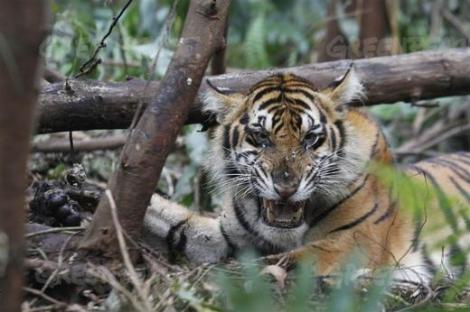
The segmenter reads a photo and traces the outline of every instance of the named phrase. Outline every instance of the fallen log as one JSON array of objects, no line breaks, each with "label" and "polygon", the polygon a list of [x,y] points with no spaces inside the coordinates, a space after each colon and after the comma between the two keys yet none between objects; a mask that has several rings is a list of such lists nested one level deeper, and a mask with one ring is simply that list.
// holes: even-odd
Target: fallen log
[{"label": "fallen log", "polygon": [[[356,70],[366,86],[368,98],[364,105],[370,105],[403,101],[410,101],[447,96],[470,94],[470,48],[463,48],[441,51],[419,52],[409,54],[356,60],[354,62]],[[150,102],[151,96],[158,92],[159,82],[150,82],[146,88],[147,82],[135,79],[124,82],[103,82],[80,80],[69,80],[67,86],[62,83],[51,84],[42,89],[40,97],[37,133],[44,133],[62,131],[100,129],[115,129],[128,128],[140,100],[145,104]],[[295,67],[260,71],[235,73],[206,77],[216,86],[231,92],[245,92],[253,84],[271,74],[281,72],[291,72],[308,79],[318,88],[324,88],[337,77],[344,73],[351,62],[350,59]],[[196,97],[186,123],[210,124],[210,119],[200,111],[201,105],[200,97]],[[199,95],[207,91],[208,83],[204,80],[199,90]]]}]

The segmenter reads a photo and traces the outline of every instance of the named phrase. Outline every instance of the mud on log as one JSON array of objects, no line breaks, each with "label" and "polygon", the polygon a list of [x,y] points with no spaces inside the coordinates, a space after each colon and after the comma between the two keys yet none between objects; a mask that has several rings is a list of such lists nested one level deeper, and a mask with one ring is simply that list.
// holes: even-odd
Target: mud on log
[{"label": "mud on log", "polygon": [[[383,103],[393,103],[399,101],[409,101],[455,95],[470,94],[470,48],[464,48],[433,52],[420,52],[402,55],[356,60],[354,64],[367,89],[368,98],[364,105],[371,105]],[[129,81],[109,83],[92,81],[76,80],[69,81],[70,90],[66,90],[63,83],[54,83],[42,89],[40,96],[40,112],[37,132],[41,133],[74,130],[107,129],[128,128],[139,101],[149,103],[151,96],[157,92],[159,82],[151,82],[144,93],[146,81],[134,79]],[[319,88],[325,88],[333,80],[345,72],[351,60],[337,61],[280,69],[211,76],[206,77],[216,86],[234,92],[245,92],[253,84],[271,74],[281,72],[291,72],[306,78]],[[187,123],[207,123],[209,118],[200,112],[201,103],[198,96],[192,106]],[[207,84],[204,80],[199,90],[200,95],[207,89]]]}]

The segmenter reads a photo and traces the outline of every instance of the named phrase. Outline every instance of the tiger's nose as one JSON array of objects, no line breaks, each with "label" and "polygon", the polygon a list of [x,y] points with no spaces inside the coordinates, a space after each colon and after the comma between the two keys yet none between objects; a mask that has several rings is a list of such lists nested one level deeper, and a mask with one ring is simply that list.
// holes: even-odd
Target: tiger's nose
[{"label": "tiger's nose", "polygon": [[283,199],[287,199],[293,195],[297,191],[299,183],[299,180],[293,172],[286,170],[281,170],[273,172],[273,181],[275,190],[279,195]]},{"label": "tiger's nose", "polygon": [[287,199],[293,195],[297,190],[298,189],[298,185],[299,184],[294,181],[286,181],[286,182],[274,184],[274,187],[276,191],[282,199]]}]

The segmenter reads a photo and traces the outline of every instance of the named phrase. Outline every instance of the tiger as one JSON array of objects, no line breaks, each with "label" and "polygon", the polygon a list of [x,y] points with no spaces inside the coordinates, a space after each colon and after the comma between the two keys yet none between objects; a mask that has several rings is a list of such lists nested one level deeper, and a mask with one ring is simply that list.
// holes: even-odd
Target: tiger
[{"label": "tiger", "polygon": [[[288,259],[293,263],[310,258],[318,275],[330,275],[340,271],[353,253],[358,253],[363,269],[373,273],[383,267],[392,267],[396,277],[415,280],[429,279],[442,260],[429,254],[430,242],[421,237],[420,224],[401,207],[390,185],[381,180],[378,175],[367,169],[371,163],[395,167],[392,152],[378,124],[361,105],[351,105],[363,102],[366,96],[365,88],[353,66],[347,72],[324,89],[319,89],[306,79],[290,73],[275,74],[258,82],[246,93],[225,93],[213,86],[204,96],[204,111],[214,115],[218,125],[212,129],[206,167],[216,185],[223,192],[223,203],[218,216],[211,217],[192,211],[158,195],[153,196],[144,219],[144,241],[156,248],[165,247],[170,255],[182,255],[192,263],[217,263],[232,257],[242,250],[252,248],[272,260]],[[469,204],[470,153],[462,152],[419,162],[405,170],[409,176],[434,185],[444,192],[452,194],[463,204]],[[443,215],[428,211],[433,218],[443,220]]]}]

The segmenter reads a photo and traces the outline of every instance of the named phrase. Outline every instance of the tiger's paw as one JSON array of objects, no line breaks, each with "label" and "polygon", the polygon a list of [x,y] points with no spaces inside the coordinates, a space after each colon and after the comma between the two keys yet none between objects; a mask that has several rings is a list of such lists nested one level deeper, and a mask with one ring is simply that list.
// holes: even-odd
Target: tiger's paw
[{"label": "tiger's paw", "polygon": [[282,253],[274,254],[266,256],[265,256],[261,258],[264,264],[269,265],[274,265],[279,266],[285,269],[286,270],[288,270],[294,267],[296,262],[296,258],[292,252],[286,252]]}]

